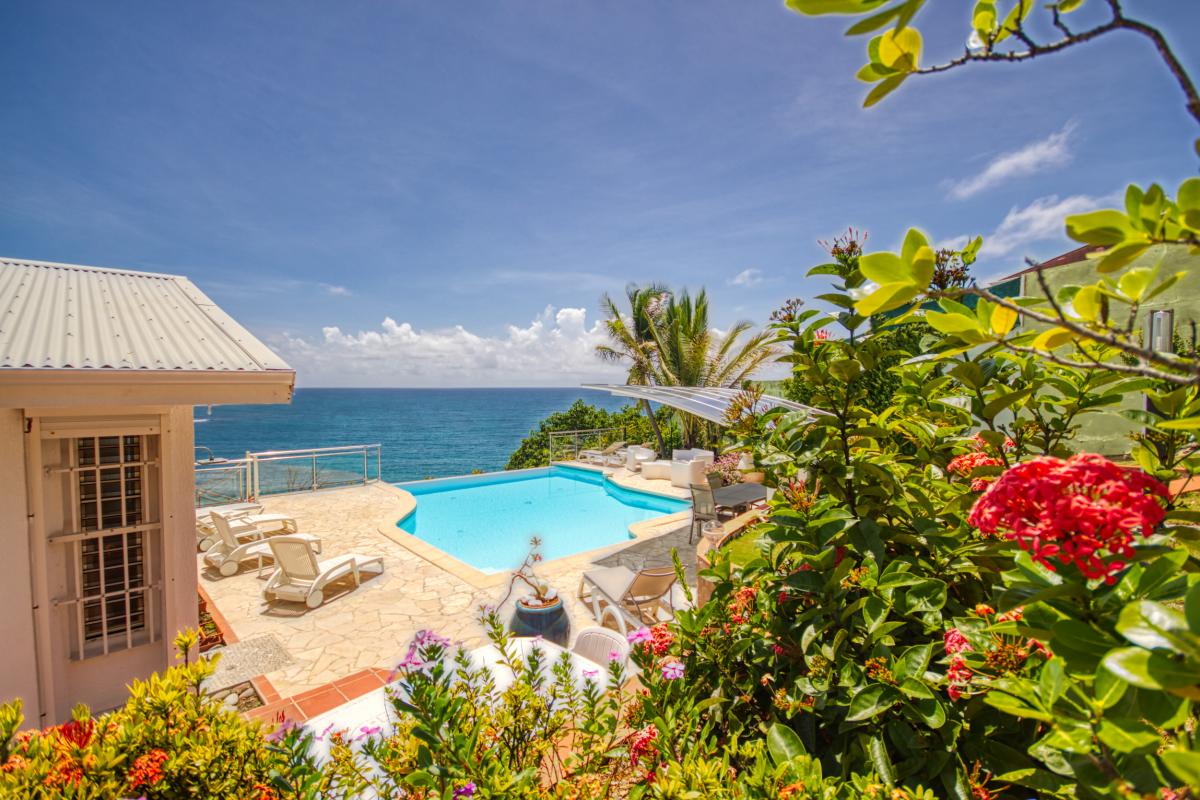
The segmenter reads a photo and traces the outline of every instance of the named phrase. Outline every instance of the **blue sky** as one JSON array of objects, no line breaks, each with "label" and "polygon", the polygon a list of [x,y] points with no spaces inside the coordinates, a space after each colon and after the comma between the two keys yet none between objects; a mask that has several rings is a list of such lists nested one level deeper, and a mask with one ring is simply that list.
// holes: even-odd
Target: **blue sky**
[{"label": "blue sky", "polygon": [[[911,224],[944,242],[975,233],[991,237],[977,273],[995,276],[1068,248],[1056,219],[1105,203],[1129,181],[1177,183],[1197,168],[1189,143],[1200,134],[1148,43],[1125,32],[1068,53],[1021,65],[982,65],[911,82],[875,109],[860,109],[865,39],[843,39],[844,19],[803,19],[774,2],[561,3],[552,0],[478,4],[251,2],[215,4],[43,2],[0,7],[0,255],[183,273],[294,364],[302,385],[563,385],[614,376],[591,358],[599,295],[638,280],[708,288],[719,325],[745,318],[760,325],[786,298],[821,292],[803,273],[824,256],[817,243],[852,225],[870,231],[870,249],[894,246]],[[1200,3],[1128,1],[1127,12],[1161,25],[1195,76],[1200,74],[1200,45],[1184,32],[1200,30]],[[933,60],[961,53],[967,4],[941,3],[920,22]]]}]

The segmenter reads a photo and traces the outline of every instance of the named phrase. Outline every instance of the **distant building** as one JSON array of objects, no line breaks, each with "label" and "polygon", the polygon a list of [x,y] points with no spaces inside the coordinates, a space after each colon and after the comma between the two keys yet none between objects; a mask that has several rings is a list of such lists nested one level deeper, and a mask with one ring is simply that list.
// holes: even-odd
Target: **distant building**
[{"label": "distant building", "polygon": [[27,725],[45,725],[66,719],[78,701],[101,711],[123,703],[127,682],[163,669],[173,661],[173,639],[178,630],[198,624],[193,495],[193,406],[201,403],[289,403],[294,385],[294,371],[187,280],[177,276],[0,258],[0,599],[0,700],[22,699]]}]

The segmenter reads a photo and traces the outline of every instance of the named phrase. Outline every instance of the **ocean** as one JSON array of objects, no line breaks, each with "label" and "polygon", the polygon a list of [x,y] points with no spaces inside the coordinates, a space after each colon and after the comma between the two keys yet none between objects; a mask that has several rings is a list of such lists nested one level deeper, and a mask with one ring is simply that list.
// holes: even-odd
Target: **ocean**
[{"label": "ocean", "polygon": [[382,479],[392,482],[468,474],[473,470],[500,471],[520,442],[547,415],[567,408],[577,399],[608,409],[616,409],[630,401],[597,391],[572,388],[439,389],[297,389],[291,405],[231,405],[196,408],[195,445],[210,448],[216,457],[239,458],[249,451],[284,450],[380,443]]}]

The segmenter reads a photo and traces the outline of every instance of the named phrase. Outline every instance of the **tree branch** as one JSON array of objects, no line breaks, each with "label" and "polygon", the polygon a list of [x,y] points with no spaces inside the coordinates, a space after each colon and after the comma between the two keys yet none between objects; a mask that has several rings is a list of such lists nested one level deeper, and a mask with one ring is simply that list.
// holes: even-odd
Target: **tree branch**
[{"label": "tree branch", "polygon": [[988,49],[977,53],[966,50],[963,56],[941,64],[914,70],[914,74],[934,74],[950,70],[972,62],[997,62],[1016,63],[1063,50],[1117,30],[1128,30],[1148,38],[1154,46],[1159,56],[1180,87],[1185,97],[1185,107],[1196,122],[1200,124],[1200,92],[1160,30],[1143,22],[1125,17],[1119,0],[1107,0],[1113,16],[1108,22],[1078,33],[1072,32],[1062,20],[1057,7],[1051,8],[1053,26],[1063,34],[1061,39],[1045,44],[1037,44],[1025,32],[1022,24],[1018,22],[1008,31],[1026,46],[1026,50],[997,52]]},{"label": "tree branch", "polygon": [[[960,290],[961,294],[974,295],[1042,323],[1061,327],[1077,335],[1095,342],[1105,344],[1113,348],[1158,365],[1190,374],[1193,378],[1184,382],[1200,382],[1200,363],[1188,361],[1171,354],[1163,353],[1135,345],[1107,332],[1096,331],[1086,326],[1063,317],[1055,317],[1018,305],[996,295],[986,289],[978,287],[968,287]],[[957,293],[938,293],[932,297],[941,295],[950,296]],[[1175,382],[1179,382],[1177,375]]]},{"label": "tree branch", "polygon": [[1098,368],[1111,371],[1156,379],[1182,385],[1189,385],[1200,382],[1200,378],[1192,378],[1139,365],[1132,365],[1099,361],[1089,356],[1090,363],[1076,361],[1036,348],[1014,344],[1004,339],[997,343],[1006,349],[1020,353],[1034,355],[1049,362],[1078,369]]}]

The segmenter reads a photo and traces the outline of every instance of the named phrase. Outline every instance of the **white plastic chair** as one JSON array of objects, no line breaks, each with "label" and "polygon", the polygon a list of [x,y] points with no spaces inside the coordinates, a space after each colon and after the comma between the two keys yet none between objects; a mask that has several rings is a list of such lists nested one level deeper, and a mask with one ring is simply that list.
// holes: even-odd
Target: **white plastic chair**
[{"label": "white plastic chair", "polygon": [[327,585],[348,575],[353,577],[355,587],[361,585],[361,572],[368,571],[378,575],[384,571],[382,557],[356,554],[346,554],[319,561],[315,557],[312,543],[303,537],[286,535],[273,537],[266,541],[275,556],[276,569],[263,589],[263,596],[268,602],[275,599],[303,602],[312,610],[324,603],[324,590]]},{"label": "white plastic chair", "polygon": [[630,647],[627,639],[616,631],[600,626],[593,626],[580,630],[571,649],[573,653],[604,667],[610,662],[610,653],[619,653],[621,665],[627,664]]}]

